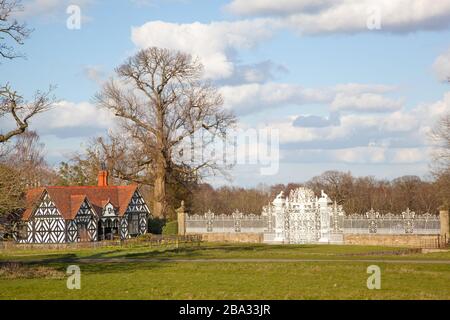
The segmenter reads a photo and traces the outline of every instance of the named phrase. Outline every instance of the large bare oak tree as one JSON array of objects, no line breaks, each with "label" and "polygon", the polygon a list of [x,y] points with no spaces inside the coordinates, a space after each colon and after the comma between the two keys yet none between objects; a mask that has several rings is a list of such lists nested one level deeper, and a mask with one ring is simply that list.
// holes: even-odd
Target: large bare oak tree
[{"label": "large bare oak tree", "polygon": [[[122,179],[139,182],[143,179],[141,172],[152,173],[154,195],[153,204],[153,215],[158,216],[166,216],[168,203],[167,202],[166,185],[168,176],[174,176],[173,171],[185,175],[198,175],[207,170],[218,170],[219,166],[213,159],[206,157],[200,161],[180,161],[183,150],[181,146],[194,136],[203,138],[196,141],[195,148],[203,148],[214,140],[215,136],[225,134],[226,129],[235,123],[235,117],[223,108],[223,99],[214,87],[202,79],[203,66],[188,54],[154,47],[140,51],[115,70],[118,77],[106,83],[96,99],[99,106],[112,110],[119,119],[122,132],[114,137],[116,152],[111,156],[119,156],[127,151],[135,154],[134,165],[130,163],[124,165],[122,169],[118,168],[118,173]],[[133,173],[126,169],[134,167]]]}]

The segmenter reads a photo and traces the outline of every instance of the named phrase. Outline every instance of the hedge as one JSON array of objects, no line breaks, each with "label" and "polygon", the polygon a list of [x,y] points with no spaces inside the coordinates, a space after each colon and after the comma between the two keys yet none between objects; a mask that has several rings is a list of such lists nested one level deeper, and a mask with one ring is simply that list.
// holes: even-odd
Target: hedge
[{"label": "hedge", "polygon": [[176,221],[172,221],[166,223],[162,230],[162,234],[165,235],[177,235],[178,233],[178,222]]}]

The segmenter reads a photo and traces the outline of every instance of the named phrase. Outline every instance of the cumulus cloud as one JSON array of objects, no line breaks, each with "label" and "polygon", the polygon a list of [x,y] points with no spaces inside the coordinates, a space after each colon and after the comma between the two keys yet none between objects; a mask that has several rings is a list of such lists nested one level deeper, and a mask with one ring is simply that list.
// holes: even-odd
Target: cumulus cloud
[{"label": "cumulus cloud", "polygon": [[353,94],[343,93],[338,93],[335,98],[331,105],[331,111],[338,111],[347,110],[358,112],[389,112],[401,109],[403,104],[402,100],[398,99],[394,100],[378,94],[370,93]]},{"label": "cumulus cloud", "polygon": [[90,80],[98,84],[102,84],[105,79],[106,75],[102,67],[100,66],[94,65],[84,66],[83,71],[84,75]]},{"label": "cumulus cloud", "polygon": [[339,113],[331,113],[329,117],[325,117],[313,115],[298,116],[293,122],[293,126],[297,127],[314,128],[323,127],[336,126],[340,125],[340,117]]},{"label": "cumulus cloud", "polygon": [[375,84],[353,83],[346,83],[344,84],[337,84],[334,88],[335,91],[350,94],[356,94],[367,93],[367,92],[380,94],[393,92],[399,89],[395,86],[382,84]]},{"label": "cumulus cloud", "polygon": [[241,64],[235,66],[233,75],[231,77],[217,81],[218,85],[238,85],[248,83],[263,83],[275,80],[279,76],[288,73],[288,69],[283,65],[277,64],[270,60],[264,61],[252,64]]},{"label": "cumulus cloud", "polygon": [[386,161],[386,148],[368,146],[370,147],[359,147],[343,149],[332,151],[334,160],[337,161],[352,163],[382,163]]},{"label": "cumulus cloud", "polygon": [[411,163],[426,162],[431,152],[430,148],[400,148],[402,149],[393,150],[391,159],[392,163],[398,163],[402,164],[407,163]]},{"label": "cumulus cloud", "polygon": [[390,112],[401,109],[403,102],[400,100],[395,100],[384,96],[383,93],[393,92],[397,88],[390,86],[375,84],[364,84],[350,83],[337,85],[333,87],[313,88],[305,88],[299,85],[287,83],[283,83],[268,82],[266,83],[251,83],[239,85],[224,85],[220,90],[224,98],[226,107],[233,110],[237,115],[245,115],[273,108],[280,108],[289,105],[322,104],[332,105],[331,111],[385,112]]},{"label": "cumulus cloud", "polygon": [[437,57],[433,65],[433,69],[436,76],[439,81],[444,82],[450,81],[450,48],[447,52]]},{"label": "cumulus cloud", "polygon": [[114,117],[112,113],[103,109],[99,109],[93,104],[86,102],[77,103],[66,101],[61,101],[56,104],[54,108],[49,112],[38,115],[32,122],[32,127],[37,129],[41,135],[54,135],[60,138],[86,137],[104,133],[114,126]]},{"label": "cumulus cloud", "polygon": [[369,30],[368,23],[371,19],[379,19],[381,23],[381,31],[404,33],[422,30],[434,30],[447,28],[450,24],[450,0],[435,1],[432,6],[428,0],[322,0],[317,1],[307,0],[283,0],[279,1],[257,0],[233,0],[226,8],[234,14],[249,16],[269,15],[283,22],[286,26],[290,27],[303,34],[332,33],[344,33],[365,32]]},{"label": "cumulus cloud", "polygon": [[286,149],[332,149],[362,147],[372,146],[373,147],[389,147],[398,148],[423,146],[426,142],[426,138],[420,134],[417,123],[408,127],[393,127],[389,125],[390,115],[381,114],[367,115],[349,114],[340,116],[340,125],[328,126],[299,126],[293,121],[286,119],[282,121],[269,123],[268,126],[279,129],[280,131],[280,141]]},{"label": "cumulus cloud", "polygon": [[323,9],[336,1],[334,0],[280,0],[276,1],[268,0],[235,0],[226,6],[227,10],[235,14],[240,15],[252,16],[257,15],[287,15],[293,12],[309,12]]},{"label": "cumulus cloud", "polygon": [[[327,118],[319,116],[312,116],[296,118],[288,117],[261,125],[262,128],[268,127],[279,130],[282,160],[293,162],[308,162],[313,161],[322,162],[370,164],[411,164],[424,163],[428,161],[432,144],[429,135],[431,129],[440,118],[450,110],[450,91],[438,101],[419,105],[411,109],[404,109],[389,113],[352,113],[340,114],[338,125],[328,125],[332,115]],[[299,125],[298,119],[302,119],[304,125]]]},{"label": "cumulus cloud", "polygon": [[[282,151],[282,158],[285,163],[317,163],[350,164],[383,165],[407,165],[425,163],[430,152],[430,148],[398,148],[392,149],[385,147],[369,146],[363,147],[354,147],[335,149],[308,149],[294,150],[290,149]],[[282,167],[284,167],[284,162]]]},{"label": "cumulus cloud", "polygon": [[327,90],[304,88],[298,85],[268,82],[264,84],[246,84],[235,86],[223,86],[220,90],[224,98],[226,107],[233,110],[237,115],[243,115],[262,111],[269,108],[280,107],[291,104],[296,105],[300,105],[308,103],[324,103],[330,100],[330,94],[332,93]]},{"label": "cumulus cloud", "polygon": [[205,67],[205,76],[208,78],[217,79],[230,77],[233,73],[235,68],[233,58],[238,50],[255,48],[261,41],[271,38],[275,25],[266,19],[254,19],[231,22],[213,22],[206,24],[197,22],[185,24],[171,23],[160,21],[155,21],[149,22],[139,27],[132,27],[132,41],[140,48],[145,48],[153,46],[161,47],[186,52],[200,58]]}]

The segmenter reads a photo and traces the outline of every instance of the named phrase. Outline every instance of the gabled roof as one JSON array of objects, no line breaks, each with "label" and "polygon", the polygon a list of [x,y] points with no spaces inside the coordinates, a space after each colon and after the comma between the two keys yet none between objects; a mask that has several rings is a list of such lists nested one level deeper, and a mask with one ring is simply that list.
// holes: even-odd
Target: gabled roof
[{"label": "gabled roof", "polygon": [[124,215],[133,195],[138,189],[137,185],[131,185],[127,186],[81,186],[59,187],[51,186],[28,190],[26,197],[27,208],[22,218],[24,220],[29,220],[34,210],[39,204],[44,193],[46,191],[65,220],[70,220],[74,219],[82,204],[86,198],[91,205],[98,216],[102,215],[103,204],[109,202],[117,209],[120,217]]},{"label": "gabled roof", "polygon": [[80,208],[84,202],[87,198],[86,195],[71,195],[70,198],[70,215],[67,219],[74,220]]},{"label": "gabled roof", "polygon": [[45,190],[45,188],[37,188],[35,189],[31,189],[27,191],[26,196],[26,209],[23,214],[22,219],[25,220],[29,220],[36,206],[38,205]]}]

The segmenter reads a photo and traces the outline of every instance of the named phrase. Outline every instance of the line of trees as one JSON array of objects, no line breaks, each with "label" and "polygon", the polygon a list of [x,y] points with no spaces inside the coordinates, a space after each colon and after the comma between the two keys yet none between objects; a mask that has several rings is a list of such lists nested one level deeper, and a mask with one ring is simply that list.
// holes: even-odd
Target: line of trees
[{"label": "line of trees", "polygon": [[427,212],[435,214],[443,203],[440,193],[441,185],[434,181],[424,181],[416,176],[404,176],[390,181],[377,179],[373,177],[355,177],[349,172],[328,171],[302,184],[293,183],[272,185],[272,186],[261,185],[255,188],[247,189],[235,187],[223,187],[216,189],[206,184],[197,186],[193,192],[192,199],[189,203],[188,208],[190,212],[202,214],[209,210],[219,214],[223,213],[230,214],[237,209],[246,213],[260,214],[263,206],[272,201],[282,190],[286,196],[290,191],[301,186],[311,188],[318,196],[323,189],[330,197],[344,207],[346,214],[359,213],[364,213],[373,208],[382,213],[400,213],[409,208],[418,213],[423,213]]}]

